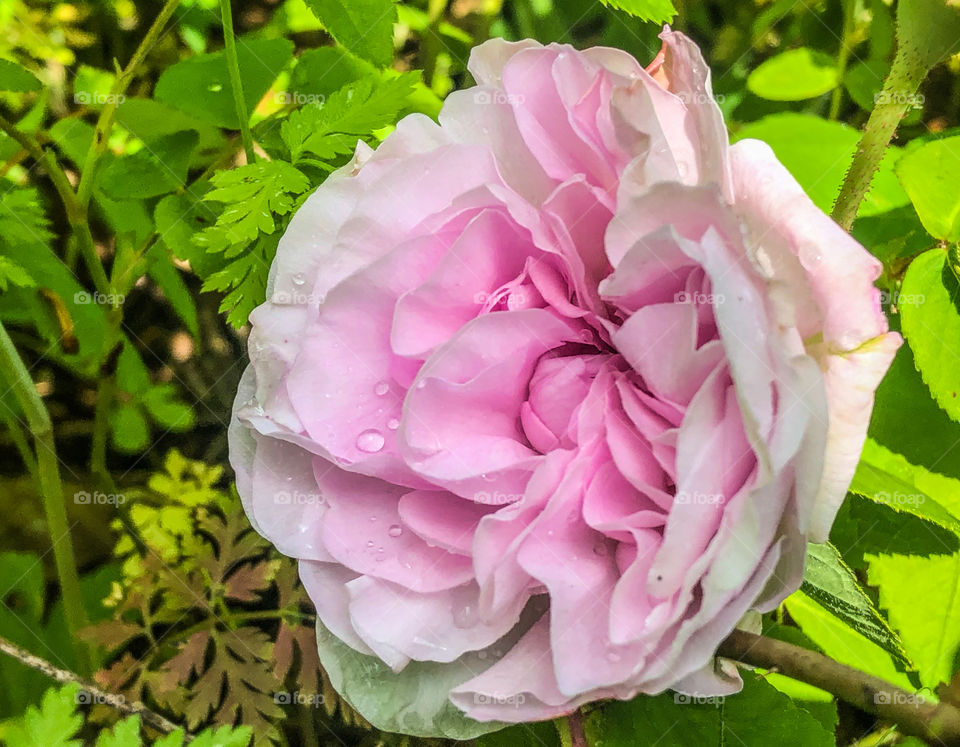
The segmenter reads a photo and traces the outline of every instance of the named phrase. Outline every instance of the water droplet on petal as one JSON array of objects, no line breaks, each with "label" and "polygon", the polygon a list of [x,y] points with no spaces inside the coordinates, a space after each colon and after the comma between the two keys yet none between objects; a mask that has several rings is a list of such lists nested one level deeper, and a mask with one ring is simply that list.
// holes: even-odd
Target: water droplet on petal
[{"label": "water droplet on petal", "polygon": [[392,431],[394,431],[398,429],[400,425],[400,421],[396,418],[392,418],[387,421],[387,428]]},{"label": "water droplet on petal", "polygon": [[394,524],[389,527],[388,534],[392,537],[399,537],[403,532],[403,528],[398,524]]},{"label": "water droplet on petal", "polygon": [[370,429],[361,433],[358,437],[356,443],[357,449],[366,453],[375,453],[379,451],[384,447],[385,441],[384,436],[378,431],[374,429]]},{"label": "water droplet on petal", "polygon": [[455,626],[462,629],[472,628],[477,624],[479,617],[477,606],[468,603],[459,606],[453,610],[453,621]]},{"label": "water droplet on petal", "polygon": [[615,663],[621,661],[621,655],[613,651],[607,651],[606,657],[610,662]]},{"label": "water droplet on petal", "polygon": [[382,381],[377,383],[374,390],[376,395],[381,397],[387,395],[390,389],[389,385],[386,381]]},{"label": "water droplet on petal", "polygon": [[292,280],[294,284],[298,286],[302,286],[305,282],[305,275],[301,272],[297,272],[292,276]]},{"label": "water droplet on petal", "polygon": [[367,547],[371,548],[374,546],[374,542],[371,540],[370,540],[366,543],[367,545]]},{"label": "water droplet on petal", "polygon": [[427,380],[423,379],[416,383],[416,389],[422,389],[426,387],[426,381]]}]

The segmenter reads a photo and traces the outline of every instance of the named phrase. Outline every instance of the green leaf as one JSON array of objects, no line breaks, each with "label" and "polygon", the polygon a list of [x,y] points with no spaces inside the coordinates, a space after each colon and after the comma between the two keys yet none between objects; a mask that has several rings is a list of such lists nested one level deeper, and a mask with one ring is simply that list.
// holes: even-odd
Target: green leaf
[{"label": "green leaf", "polygon": [[622,11],[646,21],[657,23],[667,23],[676,15],[676,10],[671,0],[600,0],[606,6]]},{"label": "green leaf", "polygon": [[5,291],[12,286],[22,287],[23,288],[35,286],[35,282],[24,267],[12,259],[8,257],[0,255],[0,290]]},{"label": "green leaf", "polygon": [[[315,96],[328,96],[343,87],[360,79],[377,75],[377,69],[367,61],[352,54],[341,47],[320,47],[305,51],[298,59],[290,79],[289,90],[296,96],[304,97]],[[295,100],[291,103],[309,103]]]},{"label": "green leaf", "polygon": [[879,588],[879,605],[887,611],[890,622],[899,630],[905,646],[919,673],[922,684],[933,689],[941,682],[948,682],[956,671],[955,657],[960,647],[960,554],[925,557],[894,555],[869,556],[869,583]]},{"label": "green leaf", "polygon": [[45,692],[39,708],[32,706],[28,708],[20,723],[14,723],[8,730],[6,737],[7,744],[19,747],[81,747],[82,742],[71,738],[82,726],[83,718],[76,713],[78,696],[81,690],[77,684],[69,684],[58,690],[51,688]]},{"label": "green leaf", "polygon": [[951,241],[960,241],[960,135],[929,142],[910,150],[897,162],[896,171],[926,230],[936,238]]},{"label": "green leaf", "polygon": [[844,562],[835,547],[829,543],[809,543],[807,550],[806,568],[801,590],[810,598],[869,640],[880,646],[903,664],[909,666],[910,662],[900,639],[875,608],[871,600],[858,583],[853,572]]},{"label": "green leaf", "polygon": [[389,66],[393,56],[393,26],[396,19],[396,8],[394,0],[307,0],[308,6],[338,43],[353,53],[381,67]]},{"label": "green leaf", "polygon": [[[189,58],[166,69],[157,82],[154,94],[158,100],[197,118],[229,129],[238,129],[240,124],[236,114],[225,55],[223,51]],[[242,38],[238,40],[238,60],[247,110],[252,112],[279,74],[292,58],[293,43],[284,39],[262,39],[250,40]]]},{"label": "green leaf", "polygon": [[775,744],[803,745],[807,747],[835,747],[835,737],[812,715],[754,673],[745,672],[743,692],[728,697],[708,698],[706,702],[670,692],[655,697],[639,696],[628,702],[610,702],[590,714],[584,723],[589,743],[605,747],[633,747],[638,744],[655,744],[659,747],[688,747],[692,745],[736,745],[740,747],[768,747]]},{"label": "green leaf", "polygon": [[876,442],[891,451],[901,455],[912,464],[925,467],[951,477],[960,478],[960,427],[932,398],[914,364],[912,351],[909,344],[903,344],[898,352],[891,367],[878,388],[869,433]]},{"label": "green leaf", "polygon": [[168,195],[157,203],[154,213],[156,230],[161,240],[178,259],[189,261],[192,270],[203,279],[223,265],[217,256],[209,254],[194,241],[194,236],[201,231],[214,225],[218,217],[218,211],[209,203],[202,200],[204,190],[194,183],[188,193]]},{"label": "green leaf", "polygon": [[339,640],[318,622],[317,637],[320,660],[333,688],[366,719],[378,729],[417,736],[436,737],[463,740],[504,728],[504,724],[493,722],[482,723],[471,720],[450,702],[449,693],[451,689],[484,671],[496,661],[496,657],[483,652],[484,659],[476,652],[470,652],[454,662],[446,663],[412,661],[399,672],[394,672],[378,658],[360,653]]},{"label": "green leaf", "polygon": [[[908,464],[897,473],[896,455],[872,444],[867,443],[849,489],[853,493],[885,505],[897,512],[912,514],[960,535],[960,522],[951,510],[926,493],[915,481],[919,471],[926,471]],[[942,479],[956,483],[948,478]]]},{"label": "green leaf", "polygon": [[170,383],[162,383],[150,387],[143,395],[142,402],[145,408],[152,418],[162,427],[173,432],[183,432],[191,430],[196,422],[196,416],[191,407],[179,400],[177,387]]},{"label": "green leaf", "polygon": [[368,137],[376,130],[393,123],[405,107],[419,77],[419,73],[408,73],[397,77],[385,79],[365,78],[336,91],[321,104],[310,105],[292,113],[281,125],[281,136],[295,163],[306,151],[325,161],[331,161],[340,156],[353,154],[359,137]]},{"label": "green leaf", "polygon": [[6,258],[20,266],[33,280],[36,287],[10,287],[0,297],[0,315],[4,320],[33,326],[52,347],[51,353],[61,350],[66,353],[78,355],[80,364],[99,355],[105,326],[102,304],[77,282],[75,275],[66,267],[50,246],[51,235],[48,222],[36,191],[32,188],[13,188],[0,195],[0,249]]},{"label": "green leaf", "polygon": [[882,678],[905,689],[911,690],[916,689],[909,677],[887,651],[864,637],[803,593],[798,591],[788,597],[784,604],[791,618],[805,635],[826,655],[840,662]]},{"label": "green leaf", "polygon": [[204,160],[202,156],[206,155],[212,157],[222,148],[224,142],[222,133],[216,125],[193,116],[153,99],[138,97],[126,97],[118,106],[116,112],[116,122],[141,141],[148,142],[170,134],[187,130],[194,130],[199,134],[199,140],[193,161]]},{"label": "green leaf", "polygon": [[203,291],[220,291],[226,294],[219,308],[220,312],[228,314],[228,322],[238,329],[247,323],[250,312],[265,300],[267,276],[277,249],[279,235],[263,236],[245,253],[208,277],[203,287]]},{"label": "green leaf", "polygon": [[[820,209],[829,212],[839,192],[842,181],[851,163],[861,134],[852,127],[807,114],[788,112],[767,116],[736,131],[734,139],[755,138],[765,141],[771,146],[778,158],[797,180]],[[871,188],[860,209],[860,216],[876,215],[910,203],[893,172],[893,165],[901,154],[901,150],[894,146],[888,149],[872,182]]]},{"label": "green leaf", "polygon": [[140,733],[140,717],[135,715],[119,721],[111,731],[102,731],[96,743],[96,747],[137,747],[141,746]]},{"label": "green leaf", "polygon": [[145,449],[149,443],[149,426],[140,408],[130,403],[123,403],[111,412],[110,421],[112,432],[112,443],[117,450],[126,453],[134,453]]},{"label": "green leaf", "polygon": [[261,234],[272,234],[276,229],[275,215],[288,215],[294,208],[294,196],[304,193],[310,186],[309,179],[289,163],[275,160],[257,162],[217,173],[213,179],[214,188],[204,195],[204,200],[218,202],[225,206],[215,225],[197,237],[198,242],[212,252],[222,252],[229,258],[237,255]]},{"label": "green leaf", "polygon": [[162,136],[145,144],[142,149],[134,153],[116,158],[99,174],[98,183],[105,193],[114,199],[144,199],[172,192],[184,186],[191,157],[199,139],[198,134],[193,129]]},{"label": "green leaf", "polygon": [[840,74],[832,58],[821,52],[805,47],[801,47],[783,52],[763,62],[751,72],[747,80],[747,88],[757,96],[774,101],[799,101],[817,97],[834,89],[840,82]]},{"label": "green leaf", "polygon": [[946,265],[947,253],[939,249],[933,249],[916,258],[911,264],[903,281],[901,297],[913,299],[912,303],[900,304],[902,330],[913,351],[917,368],[939,406],[954,420],[960,422],[960,310],[960,287],[956,278]]},{"label": "green leaf", "polygon": [[502,747],[507,744],[511,747],[562,747],[558,731],[553,722],[540,722],[518,724],[503,730],[483,735],[476,739],[474,743],[475,747]]},{"label": "green leaf", "polygon": [[830,538],[845,560],[852,568],[866,569],[865,554],[893,553],[919,555],[951,553],[960,551],[960,538],[953,532],[917,515],[896,510],[892,506],[876,502],[851,492],[841,508],[833,525]]},{"label": "green leaf", "polygon": [[115,74],[109,71],[99,69],[86,65],[80,65],[73,82],[74,103],[100,110],[110,99],[111,91],[116,79]]},{"label": "green leaf", "polygon": [[15,62],[5,59],[0,59],[0,91],[21,92],[34,92],[42,89],[42,84],[33,74]]}]

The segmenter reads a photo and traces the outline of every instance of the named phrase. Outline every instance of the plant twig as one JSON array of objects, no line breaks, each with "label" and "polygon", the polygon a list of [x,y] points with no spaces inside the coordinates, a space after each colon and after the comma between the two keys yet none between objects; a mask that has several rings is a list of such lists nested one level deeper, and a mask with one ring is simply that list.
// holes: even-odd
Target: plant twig
[{"label": "plant twig", "polygon": [[[27,666],[63,683],[74,683],[79,685],[82,690],[95,698],[97,702],[109,705],[125,714],[141,716],[143,722],[164,733],[170,733],[181,728],[161,715],[149,709],[139,701],[130,703],[123,696],[112,693],[84,680],[74,673],[57,667],[48,661],[29,652],[0,636],[0,651]],[[189,741],[193,738],[186,734],[185,741]]]},{"label": "plant twig", "polygon": [[244,97],[238,59],[232,16],[231,0],[220,0],[221,17],[225,43],[225,51],[236,114],[239,121],[240,131],[247,163],[254,163],[254,156],[252,135],[249,126],[249,117]]},{"label": "plant twig", "polygon": [[106,150],[117,107],[133,79],[135,73],[157,41],[165,26],[181,0],[167,0],[153,22],[124,69],[117,77],[106,102],[95,125],[93,141],[87,153],[81,172],[81,177],[77,192],[77,198],[83,210],[84,221],[93,190],[97,162]]},{"label": "plant twig", "polygon": [[906,691],[879,678],[837,662],[824,655],[783,641],[736,630],[719,647],[718,652],[720,656],[765,669],[776,669],[779,673],[822,689],[853,705],[882,719],[898,724],[901,732],[923,738],[935,744],[960,745],[960,709],[945,703],[926,702],[922,695]]},{"label": "plant twig", "polygon": [[569,730],[570,747],[590,747],[585,733],[583,721],[583,714],[579,708],[566,717],[567,726]]},{"label": "plant twig", "polygon": [[0,378],[11,388],[24,414],[35,443],[38,483],[42,499],[64,606],[65,617],[69,631],[75,642],[79,660],[92,670],[93,664],[89,649],[77,643],[77,632],[86,625],[87,619],[80,591],[79,577],[66,508],[51,420],[47,409],[36,389],[36,387],[5,328],[0,321]]}]

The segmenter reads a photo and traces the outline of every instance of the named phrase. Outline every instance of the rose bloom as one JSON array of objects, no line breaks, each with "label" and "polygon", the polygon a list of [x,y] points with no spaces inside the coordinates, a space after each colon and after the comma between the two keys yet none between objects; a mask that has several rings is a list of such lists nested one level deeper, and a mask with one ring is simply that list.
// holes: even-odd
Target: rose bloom
[{"label": "rose bloom", "polygon": [[326,634],[399,672],[432,661],[432,677],[453,671],[442,697],[476,721],[527,721],[556,717],[587,701],[674,690],[703,695],[731,694],[741,685],[733,666],[715,664],[716,647],[749,611],[769,611],[801,583],[807,540],[825,540],[861,453],[876,387],[902,340],[888,329],[874,286],[881,264],[812,204],[765,143],[747,139],[730,146],[702,55],[686,36],[666,30],[663,51],[647,70],[621,50],[492,40],[473,50],[469,66],[478,86],[449,95],[438,120],[408,115],[374,152],[364,145],[304,203],[283,237],[269,278],[268,301],[251,314],[250,364],[241,382],[231,430],[231,454],[241,498],[255,528],[295,559]]}]

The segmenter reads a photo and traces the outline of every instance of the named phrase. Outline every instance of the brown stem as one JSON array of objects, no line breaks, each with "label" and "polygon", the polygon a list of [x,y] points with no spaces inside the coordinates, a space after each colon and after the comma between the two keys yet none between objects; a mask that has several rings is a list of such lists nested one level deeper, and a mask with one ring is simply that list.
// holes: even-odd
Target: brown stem
[{"label": "brown stem", "polygon": [[567,718],[569,729],[571,747],[589,747],[589,743],[586,736],[583,721],[583,713],[578,709],[571,713]]},{"label": "brown stem", "polygon": [[[83,691],[94,697],[97,701],[111,706],[125,714],[139,715],[145,723],[165,733],[169,733],[181,728],[164,717],[152,711],[139,702],[130,703],[123,696],[108,692],[91,683],[85,681],[70,671],[58,668],[46,660],[33,654],[0,636],[0,652],[12,657],[24,664],[60,682],[78,684]],[[187,741],[191,739],[188,734]]]},{"label": "brown stem", "polygon": [[859,708],[885,720],[896,723],[904,734],[918,736],[938,745],[960,745],[960,710],[948,704],[927,702],[921,695],[901,689],[879,678],[839,663],[822,654],[778,640],[736,630],[719,646],[718,655],[764,669],[774,669],[787,676],[818,687]]}]

